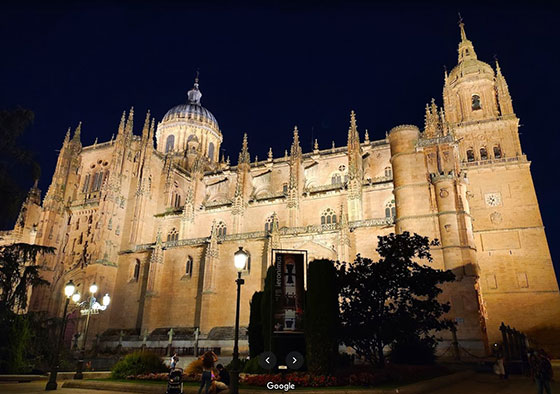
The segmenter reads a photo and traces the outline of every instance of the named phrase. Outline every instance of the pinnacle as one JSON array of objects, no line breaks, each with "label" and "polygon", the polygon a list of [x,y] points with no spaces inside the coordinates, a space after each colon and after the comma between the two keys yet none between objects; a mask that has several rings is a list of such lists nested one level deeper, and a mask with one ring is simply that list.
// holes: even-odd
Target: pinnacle
[{"label": "pinnacle", "polygon": [[74,141],[79,141],[80,139],[81,132],[81,128],[82,122],[80,121],[74,133],[74,135],[72,139]]}]

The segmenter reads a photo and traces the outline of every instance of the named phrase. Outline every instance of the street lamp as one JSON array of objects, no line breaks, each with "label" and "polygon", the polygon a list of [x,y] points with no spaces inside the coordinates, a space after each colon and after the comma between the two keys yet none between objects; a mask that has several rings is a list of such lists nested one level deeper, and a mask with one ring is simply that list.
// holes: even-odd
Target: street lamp
[{"label": "street lamp", "polygon": [[57,376],[59,360],[60,356],[60,350],[64,335],[67,321],[67,311],[70,299],[76,300],[76,295],[78,295],[78,301],[79,299],[79,294],[75,293],[76,287],[71,279],[66,285],[64,289],[64,293],[66,297],[63,315],[63,319],[61,328],[56,347],[55,353],[53,357],[49,379],[46,385],[45,390],[57,390],[57,384],[56,380]]},{"label": "street lamp", "polygon": [[235,330],[233,354],[232,366],[233,366],[232,372],[231,391],[232,394],[238,394],[239,390],[239,352],[238,348],[239,330],[240,299],[241,286],[245,283],[241,276],[241,272],[245,269],[249,257],[248,253],[243,250],[243,247],[239,247],[239,250],[234,253],[234,265],[238,272],[238,276],[236,280],[237,288],[236,318],[235,323]]},{"label": "street lamp", "polygon": [[106,309],[110,302],[110,297],[106,293],[102,300],[102,305],[98,303],[95,297],[95,294],[98,290],[98,286],[94,283],[88,288],[91,294],[87,300],[81,303],[82,308],[80,313],[87,316],[86,320],[86,324],[84,334],[84,338],[82,347],[80,351],[80,355],[77,364],[77,368],[76,372],[73,377],[73,379],[83,379],[83,367],[85,355],[85,350],[87,342],[87,337],[89,325],[89,322],[91,314],[98,314],[100,310],[102,311]]}]

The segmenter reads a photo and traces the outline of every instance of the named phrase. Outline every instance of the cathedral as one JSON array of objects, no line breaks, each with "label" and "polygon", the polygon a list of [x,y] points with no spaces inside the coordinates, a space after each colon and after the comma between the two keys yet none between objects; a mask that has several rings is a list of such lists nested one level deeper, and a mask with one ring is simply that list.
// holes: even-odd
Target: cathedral
[{"label": "cathedral", "polygon": [[[262,290],[267,269],[272,263],[272,250],[306,250],[308,261],[320,258],[347,261],[359,254],[376,259],[376,236],[405,231],[439,239],[441,245],[432,249],[433,267],[452,270],[457,280],[445,286],[442,299],[451,303],[450,317],[457,322],[457,336],[461,345],[481,354],[488,350],[488,344],[502,339],[498,327],[503,322],[525,332],[560,321],[560,295],[531,175],[530,162],[520,147],[519,125],[507,84],[497,61],[494,67],[480,60],[461,22],[457,65],[444,75],[442,107],[433,100],[425,107],[425,124],[422,130],[413,125],[397,125],[380,140],[372,140],[358,128],[358,115],[351,111],[346,146],[320,149],[316,141],[313,151],[302,152],[297,127],[290,133],[291,149],[283,153],[269,150],[267,159],[259,160],[250,156],[250,138],[243,136],[236,165],[219,155],[223,135],[215,116],[203,106],[198,77],[185,102],[170,109],[159,122],[149,113],[138,122],[132,109],[122,117],[114,138],[85,147],[80,141],[81,125],[65,136],[50,186],[42,202],[37,184],[30,190],[13,230],[3,236],[2,243],[23,242],[56,247],[56,253],[40,262],[42,275],[52,286],[33,289],[28,309],[60,316],[63,306],[63,287],[70,279],[84,290],[95,281],[101,294],[110,293],[112,300],[107,310],[91,319],[88,337],[119,329],[136,335],[157,330],[198,328],[202,339],[215,329],[234,326],[236,278],[233,256],[240,246],[249,254],[249,262],[242,274],[241,326],[248,326],[250,298],[255,291]],[[75,329],[81,331],[86,322],[80,320]]]}]

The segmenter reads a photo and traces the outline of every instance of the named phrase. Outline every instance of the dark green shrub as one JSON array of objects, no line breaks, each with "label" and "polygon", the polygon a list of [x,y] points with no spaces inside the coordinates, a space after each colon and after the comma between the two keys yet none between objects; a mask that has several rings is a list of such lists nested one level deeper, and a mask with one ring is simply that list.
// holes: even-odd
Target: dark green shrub
[{"label": "dark green shrub", "polygon": [[164,372],[168,369],[157,354],[147,351],[136,351],[125,356],[123,359],[116,363],[112,370],[112,377],[118,379],[124,379],[132,375],[136,375],[150,373]]},{"label": "dark green shrub", "polygon": [[261,302],[261,315],[262,323],[263,345],[264,350],[275,352],[272,346],[272,315],[271,304],[274,288],[274,282],[276,275],[276,269],[274,266],[270,266],[267,271],[264,289]]},{"label": "dark green shrub", "polygon": [[269,372],[261,368],[258,362],[258,357],[255,357],[245,361],[243,368],[241,368],[242,372],[252,374],[260,374]]},{"label": "dark green shrub", "polygon": [[31,342],[31,338],[33,334],[30,327],[29,317],[26,315],[19,315],[8,311],[0,314],[0,332],[4,333],[0,339],[0,372],[5,373],[21,373],[28,372],[31,368],[31,364],[28,355]]},{"label": "dark green shrub", "polygon": [[305,315],[305,326],[306,360],[309,371],[315,374],[327,375],[333,372],[337,358],[338,348],[337,338],[339,319],[339,313],[336,278],[336,271],[333,261],[323,259],[311,261],[308,270]]},{"label": "dark green shrub", "polygon": [[436,358],[435,353],[435,348],[430,341],[426,341],[420,338],[414,337],[394,343],[391,347],[390,359],[393,363],[400,364],[422,365],[423,364],[433,364]]},{"label": "dark green shrub", "polygon": [[263,294],[263,292],[254,292],[250,305],[250,320],[248,330],[249,354],[251,358],[255,358],[264,351],[264,344],[262,323],[261,310],[261,305]]}]

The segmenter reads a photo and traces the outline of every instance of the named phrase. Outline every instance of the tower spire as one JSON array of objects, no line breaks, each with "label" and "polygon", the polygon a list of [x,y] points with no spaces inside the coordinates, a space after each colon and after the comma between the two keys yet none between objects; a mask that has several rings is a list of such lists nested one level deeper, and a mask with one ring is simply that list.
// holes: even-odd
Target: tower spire
[{"label": "tower spire", "polygon": [[462,41],[466,41],[467,39],[464,27],[464,23],[461,14],[459,13],[458,15],[459,19],[458,24],[460,28],[461,38]]},{"label": "tower spire", "polygon": [[461,39],[458,49],[458,62],[460,63],[465,60],[470,59],[478,59],[473,45],[471,41],[467,39],[467,38],[462,17],[461,17],[459,13],[459,24]]}]

